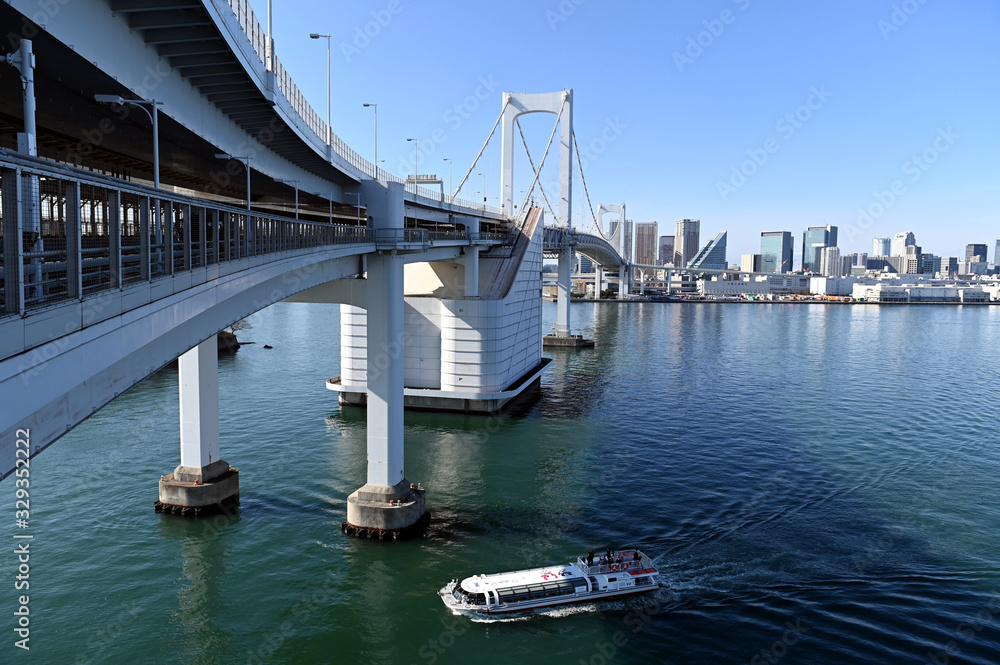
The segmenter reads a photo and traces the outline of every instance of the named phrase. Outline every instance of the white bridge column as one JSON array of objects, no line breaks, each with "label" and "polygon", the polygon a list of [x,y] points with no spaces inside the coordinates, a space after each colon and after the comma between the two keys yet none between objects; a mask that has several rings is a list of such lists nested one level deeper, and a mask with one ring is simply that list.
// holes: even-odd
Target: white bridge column
[{"label": "white bridge column", "polygon": [[180,464],[171,474],[161,477],[159,485],[159,499],[154,506],[159,511],[198,515],[203,512],[222,510],[227,504],[239,504],[238,471],[221,459],[220,448],[218,356],[218,342],[214,334],[178,358],[180,416]]},{"label": "white bridge column", "polygon": [[392,487],[402,482],[404,453],[403,436],[404,331],[403,326],[403,256],[373,254],[368,257],[369,299],[367,313],[367,380],[368,394],[367,411],[368,485]]},{"label": "white bridge column", "polygon": [[219,429],[219,408],[218,355],[216,338],[212,336],[179,357],[178,362],[179,386],[181,467],[200,469],[220,460]]},{"label": "white bridge column", "polygon": [[[397,535],[426,525],[428,518],[425,508],[424,490],[408,482],[404,476],[404,433],[403,429],[405,346],[404,313],[404,256],[394,249],[385,249],[367,256],[367,294],[365,307],[367,311],[367,471],[366,484],[348,497],[347,518],[341,529],[348,534],[384,538],[386,534]],[[373,183],[363,187],[370,219],[377,233],[385,233],[386,229],[398,231],[404,228],[405,211],[403,183],[388,183],[386,187]]]},{"label": "white bridge column", "polygon": [[[479,287],[480,247],[472,246],[464,247],[464,255],[457,261],[464,267],[464,296],[467,298],[479,297]],[[470,233],[478,235],[479,231],[479,220],[477,219],[469,222],[467,226]]]},{"label": "white bridge column", "polygon": [[570,247],[563,247],[559,253],[558,262],[557,307],[556,329],[554,334],[559,337],[570,337],[570,314],[571,292],[571,267],[574,253]]},{"label": "white bridge column", "polygon": [[619,286],[618,299],[625,299],[630,291],[630,281],[628,277],[630,270],[627,265],[622,265],[619,270]]},{"label": "white bridge column", "polygon": [[603,269],[598,265],[595,264],[595,272],[594,289],[595,299],[600,299],[600,294],[603,289],[604,275]]}]

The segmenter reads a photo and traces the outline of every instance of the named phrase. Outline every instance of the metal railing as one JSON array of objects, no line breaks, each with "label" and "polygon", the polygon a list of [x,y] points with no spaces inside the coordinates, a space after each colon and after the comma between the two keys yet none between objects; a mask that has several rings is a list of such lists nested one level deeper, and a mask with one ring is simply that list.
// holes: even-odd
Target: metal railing
[{"label": "metal railing", "polygon": [[332,245],[376,243],[376,229],[283,218],[195,198],[176,195],[0,150],[0,316],[20,314],[45,306],[217,264],[271,255],[278,261],[282,252]]},{"label": "metal railing", "polygon": [[[272,54],[272,68],[278,90],[321,143],[329,146],[332,151],[360,172],[372,178],[385,182],[406,183],[404,179],[377,167],[359,154],[328,128],[327,124],[311,105],[277,57]],[[260,61],[266,65],[267,37],[247,0],[228,0],[228,3]],[[504,214],[501,208],[457,198],[453,201],[446,195],[445,202],[470,209],[500,215]],[[441,192],[408,183],[405,190],[412,194],[436,201],[441,201]]]}]

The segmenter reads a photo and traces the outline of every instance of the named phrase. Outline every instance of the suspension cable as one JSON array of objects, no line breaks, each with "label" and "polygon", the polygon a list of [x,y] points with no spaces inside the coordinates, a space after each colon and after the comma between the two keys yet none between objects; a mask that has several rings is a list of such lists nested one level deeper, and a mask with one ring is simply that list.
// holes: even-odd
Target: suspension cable
[{"label": "suspension cable", "polygon": [[[516,122],[529,163],[533,171],[535,168],[523,131],[518,120]],[[544,200],[548,208],[550,213],[558,225],[559,219],[553,208],[548,198],[540,181],[538,185]]]},{"label": "suspension cable", "polygon": [[481,157],[501,120],[510,100],[509,96],[504,102],[503,106],[500,113],[483,146],[479,152],[472,165],[451,197],[450,203],[454,203],[454,200],[469,177],[474,170],[479,158]]},{"label": "suspension cable", "polygon": [[609,236],[605,235],[598,222],[591,201],[585,178],[575,133],[575,130],[572,135],[574,149],[576,153],[580,174],[586,196],[594,227],[605,240],[609,240]]}]

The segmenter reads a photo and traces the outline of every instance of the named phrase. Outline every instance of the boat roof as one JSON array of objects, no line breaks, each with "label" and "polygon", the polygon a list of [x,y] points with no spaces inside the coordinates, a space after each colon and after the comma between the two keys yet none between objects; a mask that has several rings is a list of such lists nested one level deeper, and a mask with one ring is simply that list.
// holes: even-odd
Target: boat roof
[{"label": "boat roof", "polygon": [[462,588],[471,593],[484,593],[488,590],[545,583],[574,578],[581,578],[586,576],[585,572],[576,565],[571,563],[554,565],[522,570],[478,575],[464,579],[461,583]]}]

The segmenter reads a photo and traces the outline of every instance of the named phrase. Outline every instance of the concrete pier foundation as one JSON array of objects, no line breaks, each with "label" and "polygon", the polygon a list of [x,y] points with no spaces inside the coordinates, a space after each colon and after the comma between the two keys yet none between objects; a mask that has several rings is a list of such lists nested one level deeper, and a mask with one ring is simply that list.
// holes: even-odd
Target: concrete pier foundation
[{"label": "concrete pier foundation", "polygon": [[347,521],[342,524],[342,530],[349,535],[385,540],[420,534],[426,526],[430,517],[425,508],[425,489],[410,483],[405,479],[394,487],[367,484],[348,496]]},{"label": "concrete pier foundation", "polygon": [[159,497],[154,506],[156,511],[192,516],[222,511],[239,504],[239,471],[220,458],[219,445],[218,355],[216,336],[214,335],[179,357],[180,436],[181,448],[181,463],[173,472],[161,477],[159,483]]},{"label": "concrete pier foundation", "polygon": [[[381,540],[389,533],[393,538],[409,534],[427,521],[423,489],[408,482],[403,475],[404,451],[403,423],[404,401],[404,355],[406,340],[404,325],[404,257],[392,251],[367,256],[368,299],[367,304],[367,441],[368,464],[366,484],[348,497],[347,521],[343,523],[342,530],[349,535],[378,535]],[[369,201],[369,214],[376,210],[375,219],[381,221],[380,228],[403,229],[404,213],[403,185],[390,182],[383,201]]]}]

